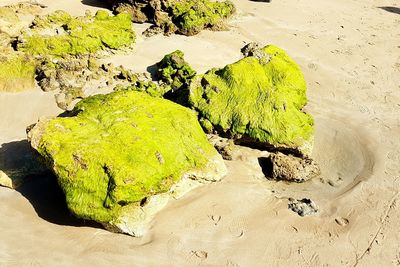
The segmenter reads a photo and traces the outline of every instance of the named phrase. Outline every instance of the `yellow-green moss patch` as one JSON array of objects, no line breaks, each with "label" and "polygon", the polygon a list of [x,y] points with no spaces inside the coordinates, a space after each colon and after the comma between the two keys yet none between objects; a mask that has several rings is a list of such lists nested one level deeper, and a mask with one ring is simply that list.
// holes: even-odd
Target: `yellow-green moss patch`
[{"label": "yellow-green moss patch", "polygon": [[171,0],[138,1],[132,0],[108,0],[116,13],[129,13],[132,17],[132,21],[141,23],[146,22],[155,23],[150,29],[143,34],[147,35],[151,35],[162,31],[166,34],[177,33],[187,35],[194,35],[205,29],[213,29],[218,30],[226,28],[224,24],[225,19],[229,18],[235,11],[235,7],[231,1],[189,0],[183,1]]},{"label": "yellow-green moss patch", "polygon": [[271,45],[259,50],[261,57],[249,56],[242,59],[221,69],[212,69],[205,74],[196,78],[191,85],[189,102],[198,111],[204,128],[210,131],[216,131],[221,134],[229,136],[245,143],[277,147],[283,147],[301,150],[312,140],[314,128],[312,116],[301,111],[307,101],[306,94],[306,83],[299,67],[282,49]]},{"label": "yellow-green moss patch", "polygon": [[56,56],[88,54],[100,51],[106,49],[116,49],[131,46],[135,40],[135,34],[132,28],[131,17],[126,14],[121,14],[114,16],[109,16],[107,12],[103,11],[98,11],[94,17],[89,16],[81,17],[73,17],[63,11],[58,11],[43,17],[39,17],[34,21],[32,29],[24,35],[21,42],[18,46],[18,50],[22,51],[28,54],[46,56]]},{"label": "yellow-green moss patch", "polygon": [[121,208],[131,204],[137,206],[147,197],[165,192],[185,174],[189,171],[203,168],[211,157],[218,154],[209,143],[197,120],[196,114],[190,110],[165,99],[152,97],[144,93],[132,91],[120,91],[105,95],[98,95],[84,99],[75,106],[73,117],[59,117],[46,122],[41,130],[39,140],[32,140],[33,145],[57,175],[58,181],[66,196],[67,205],[71,211],[79,217],[105,223],[116,218]]},{"label": "yellow-green moss patch", "polygon": [[35,62],[28,58],[21,56],[16,56],[9,58],[0,58],[0,92],[16,92],[34,88],[35,84]]},{"label": "yellow-green moss patch", "polygon": [[188,1],[181,1],[171,2],[171,4],[168,8],[168,11],[171,15],[172,21],[178,28],[178,33],[189,35],[193,35],[198,33],[205,28],[218,28],[222,26],[223,21],[234,13],[235,9],[233,3],[229,1],[225,1],[221,2],[217,1],[201,0],[190,0]]}]

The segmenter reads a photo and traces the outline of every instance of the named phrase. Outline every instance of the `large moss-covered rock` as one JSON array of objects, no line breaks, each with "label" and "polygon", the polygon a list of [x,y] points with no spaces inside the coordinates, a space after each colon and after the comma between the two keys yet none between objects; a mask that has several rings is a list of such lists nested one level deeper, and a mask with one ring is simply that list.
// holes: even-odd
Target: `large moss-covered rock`
[{"label": "large moss-covered rock", "polygon": [[305,155],[309,154],[311,150],[314,130],[312,117],[301,110],[307,102],[306,93],[306,83],[299,67],[283,50],[275,46],[270,45],[263,48],[252,51],[250,55],[221,69],[212,69],[204,75],[196,77],[191,84],[189,100],[191,105],[198,111],[203,127],[210,132],[216,131],[220,134],[233,138],[236,142],[259,147],[287,150]]},{"label": "large moss-covered rock", "polygon": [[[180,1],[182,0],[155,0],[151,1],[147,0],[107,0],[113,7],[114,11],[118,13],[122,13],[126,12],[132,15],[133,21],[141,23],[146,22],[154,23],[154,27],[158,27],[167,34],[172,33],[177,33],[187,35],[194,35],[205,29],[219,29],[224,28],[224,20],[231,16],[235,11],[233,3],[229,1],[192,0]],[[158,32],[153,30],[150,32]]]},{"label": "large moss-covered rock", "polygon": [[92,53],[107,49],[116,49],[131,46],[135,40],[135,34],[132,28],[131,17],[127,14],[120,14],[115,16],[111,16],[105,11],[98,11],[95,16],[73,17],[66,12],[62,11],[57,11],[46,16],[37,17],[33,22],[32,27],[23,34],[17,49],[28,54],[44,56],[54,56],[61,57],[67,55],[79,55]]},{"label": "large moss-covered rock", "polygon": [[98,221],[110,229],[137,236],[141,235],[154,214],[164,206],[170,198],[179,197],[190,189],[203,183],[220,180],[226,170],[221,157],[209,143],[197,120],[195,112],[164,99],[152,97],[145,93],[130,91],[120,91],[105,95],[98,95],[84,99],[75,106],[72,117],[60,117],[48,120],[41,120],[28,134],[32,146],[41,156],[57,176],[59,184],[65,193],[67,204],[72,213],[81,218]]}]

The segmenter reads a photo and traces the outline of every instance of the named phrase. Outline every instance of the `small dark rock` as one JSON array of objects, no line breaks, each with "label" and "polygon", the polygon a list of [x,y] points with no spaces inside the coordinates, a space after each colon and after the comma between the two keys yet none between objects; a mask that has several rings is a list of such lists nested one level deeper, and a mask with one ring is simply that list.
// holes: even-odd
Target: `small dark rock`
[{"label": "small dark rock", "polygon": [[304,198],[300,200],[289,198],[288,209],[289,209],[296,213],[300,216],[312,215],[318,212],[318,208],[316,204],[310,199]]}]

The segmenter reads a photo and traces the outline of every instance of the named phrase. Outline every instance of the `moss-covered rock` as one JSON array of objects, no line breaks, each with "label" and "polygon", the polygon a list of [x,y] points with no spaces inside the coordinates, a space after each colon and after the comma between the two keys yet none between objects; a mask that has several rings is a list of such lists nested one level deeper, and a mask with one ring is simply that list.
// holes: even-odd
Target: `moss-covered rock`
[{"label": "moss-covered rock", "polygon": [[136,235],[141,235],[145,226],[155,213],[166,204],[169,198],[179,196],[185,192],[187,188],[206,182],[219,180],[226,170],[221,157],[209,143],[198,122],[194,112],[167,100],[152,97],[147,94],[133,91],[121,91],[105,95],[98,95],[84,99],[75,106],[72,117],[63,117],[40,121],[29,133],[29,138],[32,145],[56,174],[59,183],[65,194],[68,207],[77,217],[98,221],[110,229]]},{"label": "moss-covered rock", "polygon": [[29,58],[22,55],[16,55],[9,57],[0,57],[0,91],[11,92],[16,92],[34,88],[35,86],[35,61]]},{"label": "moss-covered rock", "polygon": [[178,28],[177,32],[186,35],[193,35],[198,33],[205,28],[218,29],[223,27],[223,21],[234,13],[235,9],[233,3],[229,1],[219,2],[220,1],[198,0],[191,0],[187,1],[177,1],[168,6],[168,12],[171,16],[173,22]]},{"label": "moss-covered rock", "polygon": [[94,53],[106,49],[116,49],[131,46],[135,40],[135,34],[132,28],[131,17],[127,14],[121,14],[114,16],[109,16],[106,11],[98,11],[95,16],[74,17],[63,11],[58,11],[43,17],[37,17],[33,23],[31,29],[26,32],[20,40],[18,47],[19,50],[31,55],[50,56],[48,55],[60,57],[67,55],[78,55]]},{"label": "moss-covered rock", "polygon": [[[131,83],[130,85],[126,86],[120,84],[113,89],[116,91],[121,91],[125,90],[132,91],[138,91],[145,92],[154,97],[162,97],[184,105],[187,105],[188,90],[191,80],[195,77],[196,73],[184,59],[184,52],[177,50],[164,56],[162,60],[156,64],[157,68],[155,76],[156,82],[141,79],[136,75],[135,79],[130,79]],[[124,77],[135,76],[131,73],[127,72],[128,73],[121,72],[120,76]]]},{"label": "moss-covered rock", "polygon": [[192,79],[195,77],[196,73],[184,59],[184,54],[181,50],[177,50],[169,54],[165,55],[161,61],[157,63],[157,71],[156,78],[167,84],[171,86],[171,91],[176,91],[184,87],[188,87]]},{"label": "moss-covered rock", "polygon": [[129,91],[144,92],[151,96],[156,97],[163,97],[169,90],[170,92],[170,86],[164,85],[160,85],[156,83],[151,81],[146,81],[138,80],[133,83],[129,85],[125,86],[121,84],[118,84],[114,89],[114,91]]},{"label": "moss-covered rock", "polygon": [[166,34],[177,33],[187,35],[194,35],[205,29],[214,29],[216,30],[224,28],[224,20],[230,17],[235,11],[233,3],[229,1],[191,0],[184,1],[158,0],[153,1],[145,0],[109,0],[108,2],[112,4],[115,12],[120,13],[128,12],[132,17],[134,22],[149,22],[154,24],[150,32],[157,32],[154,27],[162,29]]},{"label": "moss-covered rock", "polygon": [[301,110],[307,102],[306,93],[306,83],[299,67],[283,50],[275,46],[270,45],[253,52],[252,56],[248,56],[235,63],[228,65],[221,69],[212,69],[204,75],[196,77],[191,84],[189,100],[191,105],[199,112],[200,119],[204,128],[235,139],[237,143],[241,143],[266,148],[286,149],[303,154],[309,154],[311,150],[314,130],[312,117]]}]

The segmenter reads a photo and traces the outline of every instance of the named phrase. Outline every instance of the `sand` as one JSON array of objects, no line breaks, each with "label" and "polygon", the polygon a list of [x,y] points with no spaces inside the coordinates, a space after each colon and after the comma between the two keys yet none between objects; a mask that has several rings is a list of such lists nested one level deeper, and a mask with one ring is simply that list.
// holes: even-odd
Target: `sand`
[{"label": "sand", "polygon": [[[400,19],[398,2],[391,0],[278,0],[268,3],[234,0],[239,12],[230,23],[230,31],[222,32],[205,31],[194,37],[174,36],[140,37],[133,53],[128,55],[116,55],[103,61],[130,67],[137,71],[146,71],[166,53],[180,48],[185,52],[187,60],[200,72],[232,62],[240,58],[240,49],[246,42],[257,41],[263,44],[273,43],[285,49],[299,63],[307,81],[309,102],[307,110],[316,117],[316,137],[314,154],[322,169],[322,177],[306,183],[293,185],[265,180],[259,160],[263,152],[244,148],[242,159],[226,162],[230,174],[221,182],[199,188],[179,200],[173,201],[155,218],[149,231],[143,238],[114,234],[92,225],[78,221],[69,216],[52,176],[36,177],[16,191],[0,187],[0,266],[154,266],[396,266],[400,264],[400,193]],[[61,112],[55,105],[52,95],[36,89],[28,92],[0,95],[0,159],[22,164],[19,160],[26,151],[25,127],[44,115],[56,115]],[[95,10],[102,7],[93,1],[78,1],[45,0],[40,2],[49,6],[47,11],[61,8],[76,15],[84,13],[85,9]],[[287,208],[289,198],[311,198],[319,206],[319,212],[314,216],[301,217]],[[134,25],[138,32],[143,31],[147,25]],[[1,0],[0,5],[16,2]]]}]

